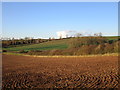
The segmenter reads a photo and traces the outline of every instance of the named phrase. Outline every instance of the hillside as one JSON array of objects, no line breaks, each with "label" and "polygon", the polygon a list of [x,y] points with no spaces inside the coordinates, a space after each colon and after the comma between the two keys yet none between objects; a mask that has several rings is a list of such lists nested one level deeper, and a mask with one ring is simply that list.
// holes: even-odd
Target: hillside
[{"label": "hillside", "polygon": [[113,53],[117,53],[118,51],[118,44],[120,44],[120,39],[117,37],[77,37],[75,38],[71,38],[63,39],[59,40],[61,39],[47,40],[46,42],[42,42],[37,44],[36,43],[32,43],[13,45],[9,45],[8,47],[4,47],[3,50],[3,52],[11,52],[26,53],[32,55],[83,55],[98,54]]},{"label": "hillside", "polygon": [[64,49],[68,48],[68,46],[70,39],[64,39],[62,40],[55,40],[42,43],[29,45],[20,46],[22,45],[15,47],[2,48],[5,50],[12,51],[18,51],[22,49],[27,50],[25,51],[34,50],[46,50],[59,49]]}]

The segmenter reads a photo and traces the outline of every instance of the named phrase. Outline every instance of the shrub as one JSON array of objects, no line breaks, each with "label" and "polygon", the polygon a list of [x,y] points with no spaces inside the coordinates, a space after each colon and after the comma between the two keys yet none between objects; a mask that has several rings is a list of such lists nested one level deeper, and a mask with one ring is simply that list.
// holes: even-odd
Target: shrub
[{"label": "shrub", "polygon": [[79,38],[73,38],[71,39],[69,47],[72,48],[78,48],[84,45],[97,45],[106,43],[108,41],[104,38],[100,37],[83,37]]},{"label": "shrub", "polygon": [[108,43],[111,44],[115,41],[113,40],[109,40]]},{"label": "shrub", "polygon": [[66,49],[62,51],[62,54],[65,55],[76,55],[76,53],[78,50],[78,48],[68,48],[70,49]]},{"label": "shrub", "polygon": [[102,37],[97,39],[98,43],[99,44],[103,44],[107,43],[108,40]]},{"label": "shrub", "polygon": [[62,55],[62,50],[54,49],[49,51],[49,55]]},{"label": "shrub", "polygon": [[80,47],[76,54],[77,55],[87,55],[92,54],[91,51],[92,47],[91,49],[90,46],[86,45],[82,45],[84,46]]},{"label": "shrub", "polygon": [[99,45],[89,45],[88,52],[89,50],[89,54],[95,54],[95,48]]},{"label": "shrub", "polygon": [[7,50],[2,50],[2,52],[7,52]]},{"label": "shrub", "polygon": [[113,53],[114,52],[114,48],[113,44],[106,43],[108,44],[105,44],[104,52],[107,53]]},{"label": "shrub", "polygon": [[120,46],[119,48],[120,44],[120,41],[118,41],[114,43],[114,52],[116,53],[120,52]]},{"label": "shrub", "polygon": [[98,45],[95,49],[95,54],[104,54],[105,52],[104,51],[105,45],[103,44]]},{"label": "shrub", "polygon": [[81,46],[80,42],[78,41],[81,39],[77,38],[71,38],[69,46],[69,48],[77,48]]},{"label": "shrub", "polygon": [[28,54],[31,55],[41,55],[41,52],[43,51],[37,50],[32,50],[28,51]]},{"label": "shrub", "polygon": [[24,49],[22,49],[18,52],[21,53],[26,53],[29,52],[24,50]]}]

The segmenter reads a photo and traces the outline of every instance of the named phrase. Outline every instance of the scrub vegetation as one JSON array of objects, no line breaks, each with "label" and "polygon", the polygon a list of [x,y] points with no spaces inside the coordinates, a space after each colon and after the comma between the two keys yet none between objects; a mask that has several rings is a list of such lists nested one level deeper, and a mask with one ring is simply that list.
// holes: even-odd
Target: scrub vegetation
[{"label": "scrub vegetation", "polygon": [[[101,54],[114,53],[118,53],[119,51],[119,47],[118,47],[120,43],[120,38],[118,37],[105,37],[99,36],[95,37],[91,36],[92,37],[88,36],[90,37],[76,37],[56,39],[47,39],[45,40],[41,39],[19,40],[10,40],[4,41],[2,42],[3,46],[3,52],[10,52],[19,53],[23,53],[31,55],[90,55]],[[23,43],[23,41],[25,42],[27,43]],[[22,44],[20,44],[21,41]],[[18,43],[19,42],[19,45]],[[11,43],[13,44],[10,44]]]}]

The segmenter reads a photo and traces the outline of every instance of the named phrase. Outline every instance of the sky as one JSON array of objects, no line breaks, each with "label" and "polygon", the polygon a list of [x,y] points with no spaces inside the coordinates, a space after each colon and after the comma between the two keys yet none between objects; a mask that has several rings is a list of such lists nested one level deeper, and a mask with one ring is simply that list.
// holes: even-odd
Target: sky
[{"label": "sky", "polygon": [[116,2],[3,2],[2,5],[2,32],[3,32],[2,36],[12,38],[12,37],[17,38],[31,37],[38,38],[46,38],[53,37],[55,38],[59,37],[57,35],[58,32],[74,31],[78,33],[82,33],[86,32],[91,33],[95,33],[102,32],[104,36],[105,35],[117,35],[118,33],[118,3]]}]

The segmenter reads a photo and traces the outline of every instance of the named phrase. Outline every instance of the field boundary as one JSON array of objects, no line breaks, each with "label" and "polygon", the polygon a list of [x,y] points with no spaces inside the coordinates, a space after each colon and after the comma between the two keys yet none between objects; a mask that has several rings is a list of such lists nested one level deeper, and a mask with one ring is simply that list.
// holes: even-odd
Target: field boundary
[{"label": "field boundary", "polygon": [[29,55],[17,53],[5,52],[2,54],[11,55],[24,56],[37,57],[92,57],[105,56],[119,56],[119,54],[117,53],[112,53],[104,54],[90,55],[78,55],[80,56],[75,55],[71,56],[69,55],[63,56],[65,55],[53,55],[55,56],[47,55]]}]

